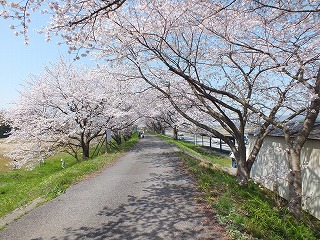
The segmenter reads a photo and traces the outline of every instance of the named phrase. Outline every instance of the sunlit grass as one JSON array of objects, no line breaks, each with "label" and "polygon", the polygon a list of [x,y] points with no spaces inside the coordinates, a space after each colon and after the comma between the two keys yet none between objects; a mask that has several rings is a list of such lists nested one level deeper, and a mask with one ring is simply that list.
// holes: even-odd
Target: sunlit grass
[{"label": "sunlit grass", "polygon": [[[212,168],[209,164],[203,164],[198,158],[208,160],[223,167],[230,167],[230,158],[218,155],[200,147],[196,146],[192,143],[179,140],[175,140],[170,137],[159,135],[168,142],[177,146],[185,152],[180,152],[182,160],[184,158],[187,170],[198,180],[197,187],[203,193],[196,200],[207,205],[211,205],[219,221],[226,226],[230,239],[264,239],[268,240],[307,239],[313,240],[320,239],[320,221],[307,213],[304,213],[301,221],[297,221],[287,210],[287,202],[268,190],[260,187],[251,181],[248,187],[243,187],[236,183],[236,177],[216,168]],[[195,155],[197,158],[191,157]]]},{"label": "sunlit grass", "polygon": [[190,153],[205,159],[206,160],[221,167],[231,167],[231,160],[229,157],[225,156],[226,152],[224,151],[221,155],[214,152],[207,148],[199,146],[196,146],[194,143],[181,140],[176,140],[170,137],[162,135],[157,135],[160,137],[170,143],[175,145],[184,150]]},{"label": "sunlit grass", "polygon": [[181,157],[185,160],[186,166],[191,174],[198,180],[198,188],[203,193],[197,200],[211,205],[219,221],[226,226],[230,239],[262,239],[271,240],[304,239],[313,240],[320,239],[320,221],[305,212],[301,221],[297,221],[287,210],[287,202],[282,199],[279,206],[279,197],[267,189],[262,188],[250,181],[248,187],[243,187],[237,184],[236,177],[228,174],[216,168],[207,168],[198,160],[184,153],[180,153]]},{"label": "sunlit grass", "polygon": [[[2,172],[0,175],[0,218],[17,208],[29,203],[35,199],[41,197],[48,200],[53,198],[64,192],[71,184],[82,179],[88,174],[98,171],[118,157],[134,145],[139,140],[136,133],[132,138],[118,147],[108,149],[108,153],[99,156],[88,160],[79,162],[71,156],[65,153],[61,153],[53,157],[38,165],[31,171],[21,169],[8,172]],[[62,157],[65,162],[65,168],[62,168],[61,159]]]}]

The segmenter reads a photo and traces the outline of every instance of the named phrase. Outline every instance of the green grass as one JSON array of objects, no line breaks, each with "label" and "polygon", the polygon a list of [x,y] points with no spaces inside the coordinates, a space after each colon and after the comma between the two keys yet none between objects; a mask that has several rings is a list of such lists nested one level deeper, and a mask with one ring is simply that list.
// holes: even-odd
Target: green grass
[{"label": "green grass", "polygon": [[292,215],[286,209],[286,203],[284,199],[281,206],[277,206],[275,199],[277,198],[272,192],[261,188],[251,181],[248,187],[242,187],[237,184],[235,176],[232,176],[218,169],[204,167],[200,160],[195,159],[184,153],[181,153],[181,157],[185,160],[189,172],[198,179],[198,189],[201,189],[202,194],[197,201],[209,203],[213,208],[219,221],[225,224],[230,238],[233,239],[266,239],[270,240],[301,239],[315,240],[320,238],[320,221],[305,212],[301,222],[296,221]]},{"label": "green grass", "polygon": [[[136,133],[132,138],[118,147],[112,149],[108,149],[108,153],[85,161],[77,162],[74,158],[67,154],[63,153],[57,155],[47,160],[30,171],[22,169],[0,173],[0,217],[1,217],[13,211],[13,210],[31,202],[35,199],[41,197],[49,200],[61,194],[72,184],[82,179],[89,174],[98,171],[118,157],[134,145],[139,140]],[[62,170],[61,163],[61,158],[64,158],[65,162],[65,168]]]},{"label": "green grass", "polygon": [[[176,140],[170,137],[162,135],[157,135],[160,137],[170,143],[175,145],[184,150],[190,153],[200,157],[214,164],[216,164],[221,167],[231,167],[231,159],[228,157],[220,155],[216,153],[205,147],[197,146],[194,143],[181,140]],[[223,151],[223,154],[227,154],[229,152],[227,151]]]},{"label": "green grass", "polygon": [[[278,240],[306,240],[304,239],[313,240],[320,239],[320,221],[304,211],[301,221],[297,221],[287,210],[287,202],[276,195],[272,192],[255,184],[254,182],[250,181],[248,187],[243,187],[237,184],[236,177],[228,174],[218,168],[213,168],[186,153],[181,152],[180,154],[185,163],[187,169],[197,180],[198,188],[202,193],[200,197],[196,199],[200,202],[211,205],[219,221],[225,225],[230,239],[255,239]],[[180,141],[174,140],[168,137],[162,137],[170,143],[174,144],[187,151],[201,156],[202,152],[197,150],[195,147]],[[217,163],[222,160],[218,157],[211,161]],[[206,151],[204,156],[208,157]]]}]

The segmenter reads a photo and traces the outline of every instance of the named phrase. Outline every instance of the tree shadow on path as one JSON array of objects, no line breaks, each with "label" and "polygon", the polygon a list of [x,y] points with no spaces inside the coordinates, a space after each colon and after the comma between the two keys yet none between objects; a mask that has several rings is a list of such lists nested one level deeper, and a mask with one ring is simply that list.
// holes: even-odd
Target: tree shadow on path
[{"label": "tree shadow on path", "polygon": [[[101,211],[97,213],[97,217],[100,221],[99,227],[93,227],[94,224],[90,223],[77,229],[67,228],[63,239],[125,239],[129,240],[134,239],[193,239],[227,239],[225,232],[215,219],[207,216],[202,207],[197,205],[194,199],[198,194],[194,186],[193,180],[179,168],[180,161],[177,155],[173,153],[160,154],[144,153],[144,161],[152,165],[154,169],[165,167],[166,171],[150,173],[147,179],[132,184],[143,184],[144,187],[141,194],[127,196],[127,201],[115,208],[104,206]],[[151,148],[153,143],[145,141],[142,146]],[[52,239],[62,239],[53,237]],[[168,158],[167,154],[171,157]]]},{"label": "tree shadow on path", "polygon": [[[149,180],[154,183],[144,191],[144,195],[140,197],[128,195],[127,204],[122,204],[113,210],[106,205],[97,215],[102,218],[104,223],[98,228],[84,226],[78,229],[66,229],[66,235],[64,239],[161,239],[225,239],[225,234],[216,226],[217,222],[211,222],[204,214],[203,210],[195,207],[194,196],[194,189],[186,182],[184,177],[180,176],[171,176],[170,173],[163,175],[154,174]],[[182,184],[170,183],[177,182],[177,178]]]}]

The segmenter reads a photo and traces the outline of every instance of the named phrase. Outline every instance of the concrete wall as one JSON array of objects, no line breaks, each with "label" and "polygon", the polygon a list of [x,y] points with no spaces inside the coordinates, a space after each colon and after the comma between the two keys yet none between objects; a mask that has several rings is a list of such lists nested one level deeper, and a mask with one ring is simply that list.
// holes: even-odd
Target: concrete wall
[{"label": "concrete wall", "polygon": [[[286,148],[284,137],[267,137],[264,142],[256,160],[252,168],[251,174],[251,178],[268,188],[276,192],[281,196],[288,199],[288,185],[287,176],[289,171],[288,166],[288,162],[285,150]],[[307,140],[302,150],[301,157],[303,186],[303,208],[311,213],[320,220],[320,140]],[[250,145],[254,140],[253,136],[249,136],[249,148],[253,147]]]},{"label": "concrete wall", "polygon": [[308,210],[316,217],[320,220],[320,141],[314,140],[308,140],[305,145],[303,149],[301,157],[302,161],[302,165],[305,167],[303,173],[303,207]]}]

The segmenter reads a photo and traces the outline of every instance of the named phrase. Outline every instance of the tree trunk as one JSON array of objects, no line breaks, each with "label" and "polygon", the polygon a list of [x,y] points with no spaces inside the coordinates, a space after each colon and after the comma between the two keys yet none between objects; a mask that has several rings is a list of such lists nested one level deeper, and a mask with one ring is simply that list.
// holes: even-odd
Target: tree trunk
[{"label": "tree trunk", "polygon": [[236,172],[237,180],[238,184],[242,186],[247,186],[249,181],[250,173],[250,171],[246,163],[245,159],[239,160],[241,159],[237,160],[237,174]]},{"label": "tree trunk", "polygon": [[82,155],[83,153],[82,158],[84,160],[85,160],[89,158],[90,144],[86,142],[82,142],[81,144],[82,148]]},{"label": "tree trunk", "polygon": [[290,148],[289,161],[289,167],[290,171],[288,175],[289,191],[289,203],[288,207],[290,212],[294,215],[296,219],[300,219],[301,218],[302,194],[302,177],[300,159],[300,151],[296,151],[296,149]]},{"label": "tree trunk", "polygon": [[127,131],[123,134],[125,135],[123,136],[125,141],[128,141],[131,137],[131,132]]},{"label": "tree trunk", "polygon": [[177,126],[174,126],[173,129],[173,135],[175,140],[179,139],[178,138],[178,130]]},{"label": "tree trunk", "polygon": [[120,131],[113,131],[113,135],[112,138],[116,141],[117,145],[120,145],[122,142],[122,135]]},{"label": "tree trunk", "polygon": [[243,139],[239,141],[238,142],[238,151],[234,154],[236,158],[237,162],[237,181],[239,185],[243,186],[247,186],[249,181],[251,168],[252,166],[251,162],[247,162],[246,155],[246,147],[244,141],[244,139]]},{"label": "tree trunk", "polygon": [[306,140],[313,128],[317,118],[319,114],[320,106],[320,68],[319,68],[314,89],[314,93],[318,96],[312,99],[302,126],[299,130],[297,136],[292,136],[293,134],[287,128],[283,129],[283,130],[288,148],[289,172],[288,176],[289,188],[289,209],[297,219],[301,219],[302,189],[302,182],[301,161],[300,157],[302,148],[304,145]]},{"label": "tree trunk", "polygon": [[89,148],[90,140],[88,143],[86,139],[87,139],[85,134],[83,131],[81,134],[80,145],[81,143],[82,153],[82,160],[85,160],[89,158]]}]

